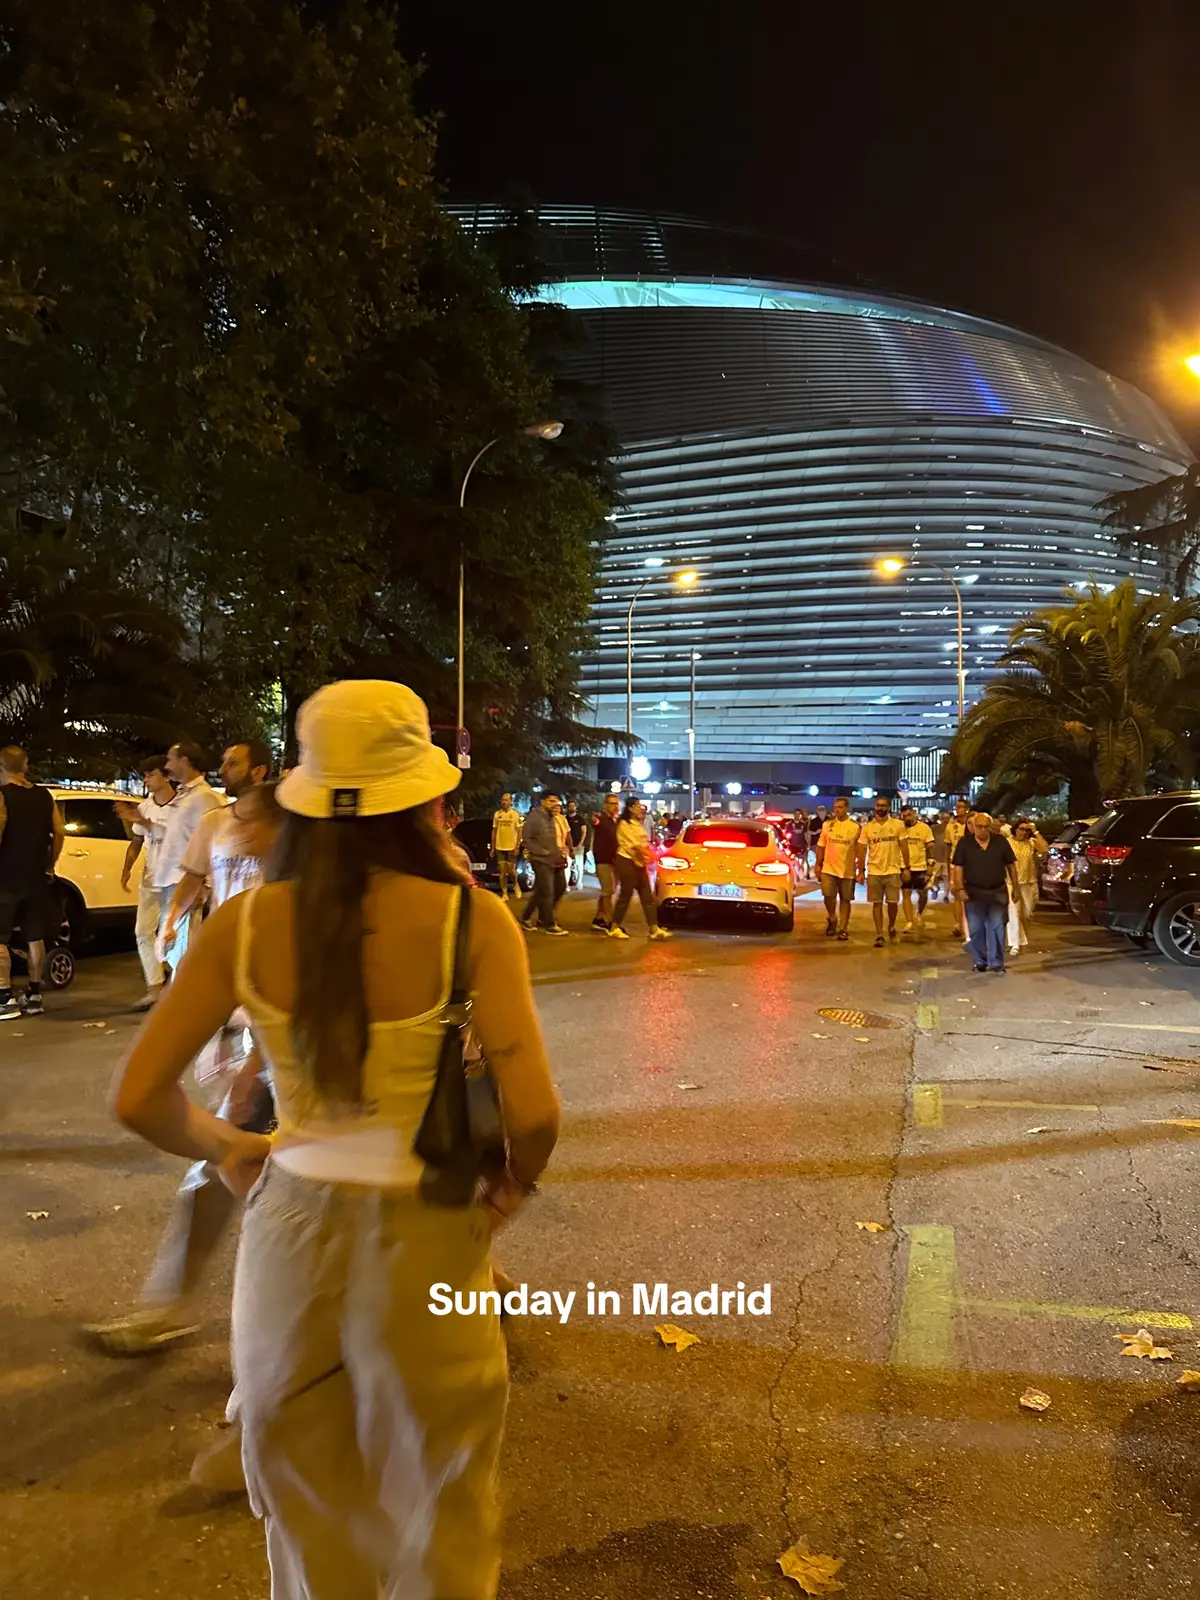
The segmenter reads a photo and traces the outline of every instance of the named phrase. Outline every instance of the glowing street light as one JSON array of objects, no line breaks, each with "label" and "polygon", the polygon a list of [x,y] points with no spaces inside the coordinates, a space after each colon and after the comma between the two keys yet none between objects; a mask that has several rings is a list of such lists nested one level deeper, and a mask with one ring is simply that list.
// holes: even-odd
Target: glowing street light
[{"label": "glowing street light", "polygon": [[[627,613],[627,707],[626,730],[628,739],[632,739],[633,701],[633,614],[638,599],[657,571],[642,580],[630,600]],[[693,569],[686,569],[672,575],[672,580],[679,588],[690,589],[700,580],[700,573]],[[651,557],[644,561],[643,566],[657,569],[664,564],[661,558]]]},{"label": "glowing street light", "polygon": [[[465,546],[460,542],[457,620],[457,741],[459,745],[457,759],[460,769],[469,764],[469,758],[462,749],[464,729],[464,666]],[[557,439],[561,435],[564,425],[561,420],[545,420],[519,429],[523,435],[545,441]],[[461,482],[459,501],[460,512],[464,509],[466,490],[474,468],[488,451],[510,435],[502,434],[492,439],[479,450],[468,466]]]},{"label": "glowing street light", "polygon": [[1200,377],[1200,352],[1191,354],[1184,359],[1183,365],[1196,377]]},{"label": "glowing street light", "polygon": [[[958,584],[951,572],[944,568],[937,568],[952,586],[955,595],[957,608],[957,670],[958,692],[958,724],[961,729],[964,714],[965,688],[963,607],[961,592]],[[899,557],[883,557],[875,563],[875,569],[882,577],[889,578],[896,577],[906,569],[906,562]]]}]

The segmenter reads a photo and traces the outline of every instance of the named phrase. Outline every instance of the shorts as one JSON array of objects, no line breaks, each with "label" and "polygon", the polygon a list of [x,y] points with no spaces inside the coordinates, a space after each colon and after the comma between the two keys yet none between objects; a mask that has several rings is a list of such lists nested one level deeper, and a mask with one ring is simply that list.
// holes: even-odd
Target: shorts
[{"label": "shorts", "polygon": [[24,942],[43,942],[55,938],[60,931],[63,920],[63,909],[57,892],[50,881],[16,889],[0,888],[0,945],[11,945],[14,932],[19,927]]},{"label": "shorts", "polygon": [[509,851],[501,850],[496,850],[495,855],[498,864],[514,867],[517,859],[517,852],[514,850]]},{"label": "shorts", "polygon": [[844,904],[850,904],[854,899],[855,877],[837,877],[828,873],[821,873],[820,886],[822,895],[830,899],[838,899]]},{"label": "shorts", "polygon": [[917,891],[923,891],[927,888],[928,880],[928,874],[926,869],[914,869],[910,871],[910,879],[908,887]]},{"label": "shorts", "polygon": [[898,904],[901,884],[901,873],[869,875],[867,879],[868,901],[873,904],[882,903],[885,899],[890,904]]}]

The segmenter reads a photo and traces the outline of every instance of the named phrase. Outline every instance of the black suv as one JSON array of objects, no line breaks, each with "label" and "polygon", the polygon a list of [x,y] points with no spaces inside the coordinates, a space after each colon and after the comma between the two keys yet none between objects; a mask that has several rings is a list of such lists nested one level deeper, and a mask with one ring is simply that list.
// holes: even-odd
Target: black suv
[{"label": "black suv", "polygon": [[1163,954],[1180,965],[1200,967],[1200,790],[1121,799],[1089,828],[1078,843],[1069,903],[1074,914],[1144,943],[1151,936]]}]

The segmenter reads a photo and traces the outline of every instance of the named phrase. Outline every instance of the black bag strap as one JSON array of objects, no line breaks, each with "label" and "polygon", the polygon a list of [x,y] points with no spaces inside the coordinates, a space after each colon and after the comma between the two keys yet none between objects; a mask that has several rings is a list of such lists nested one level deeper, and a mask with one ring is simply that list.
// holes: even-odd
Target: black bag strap
[{"label": "black bag strap", "polygon": [[467,954],[470,925],[470,914],[472,886],[462,885],[459,893],[453,974],[448,1005],[462,1007],[467,1004],[469,997],[467,974]]}]

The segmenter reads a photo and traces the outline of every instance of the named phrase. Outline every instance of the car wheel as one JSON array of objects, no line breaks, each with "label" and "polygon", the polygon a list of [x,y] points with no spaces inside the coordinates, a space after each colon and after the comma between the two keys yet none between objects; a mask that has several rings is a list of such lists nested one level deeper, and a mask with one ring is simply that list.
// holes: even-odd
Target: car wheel
[{"label": "car wheel", "polygon": [[80,894],[74,889],[61,889],[60,881],[61,899],[64,918],[67,924],[70,947],[74,951],[80,950],[89,938],[88,916],[86,906]]},{"label": "car wheel", "polygon": [[1176,896],[1164,903],[1155,916],[1153,926],[1153,937],[1161,953],[1176,964],[1192,967],[1200,967],[1200,893],[1193,891]]},{"label": "car wheel", "polygon": [[53,989],[59,990],[67,988],[73,981],[76,974],[75,958],[70,948],[66,946],[58,946],[48,952],[44,968],[46,980]]},{"label": "car wheel", "polygon": [[779,932],[788,933],[794,931],[795,923],[795,917],[794,910],[785,913],[781,913],[777,915],[775,926],[775,930]]}]

